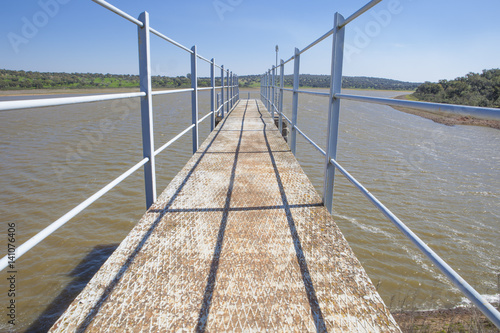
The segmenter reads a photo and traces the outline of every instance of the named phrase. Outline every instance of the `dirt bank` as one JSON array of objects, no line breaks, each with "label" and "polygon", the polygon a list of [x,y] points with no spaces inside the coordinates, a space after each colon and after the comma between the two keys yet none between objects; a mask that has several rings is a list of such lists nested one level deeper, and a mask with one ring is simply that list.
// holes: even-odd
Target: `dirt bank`
[{"label": "dirt bank", "polygon": [[457,307],[457,308],[426,311],[409,311],[393,312],[393,317],[398,323],[403,332],[454,332],[500,332],[480,311],[472,307]]},{"label": "dirt bank", "polygon": [[[412,114],[429,119],[442,124],[450,126],[457,125],[465,125],[484,126],[493,128],[500,129],[500,121],[494,120],[490,120],[480,119],[469,116],[458,115],[448,114],[440,114],[427,111],[424,111],[412,108],[402,107],[398,107],[392,106],[396,110]],[[408,100],[407,95],[404,95],[395,97],[395,99]]]}]

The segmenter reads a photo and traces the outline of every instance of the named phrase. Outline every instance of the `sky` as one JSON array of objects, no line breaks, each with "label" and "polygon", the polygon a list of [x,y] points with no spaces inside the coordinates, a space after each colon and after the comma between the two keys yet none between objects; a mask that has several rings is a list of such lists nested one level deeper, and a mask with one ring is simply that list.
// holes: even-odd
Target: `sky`
[{"label": "sky", "polygon": [[[484,69],[500,68],[500,0],[384,0],[373,8],[346,26],[346,32],[343,74],[347,76],[370,76],[417,82],[453,79],[471,72],[480,72]],[[331,29],[335,11],[347,18],[369,0],[326,0],[308,1],[254,0],[196,0],[182,1],[160,0],[109,0],[108,2],[136,18],[143,11],[149,12],[151,27],[189,48],[195,45],[202,56],[211,59],[240,75],[261,74],[271,67],[276,60],[275,45],[279,46],[279,58],[286,60],[292,56],[295,48],[302,49]],[[0,69],[52,72],[138,74],[137,26],[90,0],[29,0],[15,1],[1,0],[0,5]],[[190,72],[190,57],[188,53],[152,35],[152,70],[154,75],[181,76]],[[332,40],[331,36],[301,56],[301,74],[330,74]],[[200,76],[209,76],[209,64],[199,61]],[[293,63],[285,65],[285,74],[293,73]]]}]

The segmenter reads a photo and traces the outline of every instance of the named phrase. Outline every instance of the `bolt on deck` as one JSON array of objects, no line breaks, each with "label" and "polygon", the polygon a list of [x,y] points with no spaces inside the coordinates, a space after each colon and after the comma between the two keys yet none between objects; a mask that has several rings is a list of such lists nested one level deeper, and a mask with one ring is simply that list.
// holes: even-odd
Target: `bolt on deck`
[{"label": "bolt on deck", "polygon": [[52,327],[51,332],[86,331],[126,332],[193,331],[234,331],[255,332],[266,331],[311,332],[315,331],[400,332],[399,328],[337,226],[260,101],[243,99],[210,135],[186,165],[173,180],[67,310]]}]

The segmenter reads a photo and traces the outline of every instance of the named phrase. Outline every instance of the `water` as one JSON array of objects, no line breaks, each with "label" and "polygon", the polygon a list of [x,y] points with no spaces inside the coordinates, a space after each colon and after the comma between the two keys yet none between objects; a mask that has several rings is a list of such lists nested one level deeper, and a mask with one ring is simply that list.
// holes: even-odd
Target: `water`
[{"label": "water", "polygon": [[[460,126],[449,127],[384,106],[345,101],[342,108],[338,161],[397,215],[482,294],[497,295],[497,275],[500,271],[498,225],[500,214],[500,131],[482,127]],[[139,105],[137,100],[123,100],[0,113],[0,205],[2,248],[7,248],[7,222],[16,222],[16,245],[20,244],[94,193],[142,158]],[[144,212],[145,206],[142,171],[138,171],[117,187],[17,261],[16,300],[16,331],[53,322],[57,315],[82,288],[99,265],[128,233]],[[461,295],[403,235],[389,222],[341,175],[336,176],[334,215],[338,224],[387,304],[395,308],[401,303],[395,299],[411,298],[421,309],[455,306],[463,302]],[[155,144],[157,148],[190,125],[190,94],[154,96],[155,114]],[[302,94],[299,99],[299,127],[324,148],[326,140],[327,98]],[[158,190],[162,190],[190,158],[191,138],[189,133],[157,157]],[[322,190],[323,157],[299,135],[297,149],[299,161],[317,189]],[[6,271],[0,279],[0,305],[8,305]],[[200,98],[200,117],[208,112],[209,93],[203,91]],[[347,92],[384,97],[392,97],[401,93],[381,91]],[[199,129],[203,140],[209,133],[208,118]],[[285,112],[290,115],[291,94],[285,93]],[[2,316],[0,332],[9,328]]]}]

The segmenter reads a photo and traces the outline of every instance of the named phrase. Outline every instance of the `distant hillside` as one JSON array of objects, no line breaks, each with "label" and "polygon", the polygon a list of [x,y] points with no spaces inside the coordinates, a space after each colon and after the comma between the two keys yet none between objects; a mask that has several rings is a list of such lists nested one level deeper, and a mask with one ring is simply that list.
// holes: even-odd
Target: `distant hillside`
[{"label": "distant hillside", "polygon": [[[0,70],[0,90],[41,89],[65,89],[96,88],[101,89],[106,88],[139,87],[139,75],[127,75],[88,73],[68,73],[23,71],[5,70]],[[394,90],[415,90],[419,85],[419,83],[404,82],[400,81],[380,78],[364,77],[343,77],[343,88],[375,89]],[[154,88],[179,88],[190,87],[191,82],[189,73],[188,75],[175,77],[157,76],[152,76],[152,83]],[[300,76],[300,86],[305,87],[328,88],[330,83],[330,75],[311,75],[305,74]],[[260,75],[249,75],[245,76],[240,76],[240,87],[259,87],[260,83]],[[209,78],[200,78],[198,84],[201,87],[207,87],[211,84]],[[287,74],[284,79],[285,86],[291,87],[293,83],[293,77]],[[220,85],[220,80],[217,79],[215,84]]]},{"label": "distant hillside", "polygon": [[[406,82],[389,79],[369,77],[354,77],[344,76],[342,83],[342,87],[348,89],[368,89],[391,90],[414,90],[421,84],[419,83]],[[329,88],[330,84],[330,75],[318,75],[302,74],[300,77],[300,87]],[[251,75],[240,77],[240,86],[245,87],[254,87],[260,84],[260,75]],[[284,80],[284,85],[290,88],[293,84],[293,75],[285,75]]]},{"label": "distant hillside", "polygon": [[[65,73],[0,70],[0,90],[37,89],[49,88],[54,89],[65,89],[96,88],[101,89],[106,88],[139,87],[139,75],[122,75],[110,74],[88,73]],[[177,88],[190,87],[191,82],[189,78],[184,76],[173,77],[157,76],[152,76],[152,83],[154,88]],[[206,78],[199,80],[199,86],[204,87],[209,86],[210,80]]]},{"label": "distant hillside", "polygon": [[500,107],[500,69],[492,69],[488,70],[483,70],[482,74],[474,73],[470,73],[464,76],[449,81],[445,80],[441,80],[437,83],[425,82],[416,89],[412,96],[419,100],[433,102],[486,107]]}]

